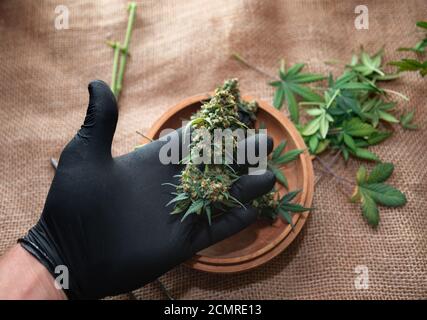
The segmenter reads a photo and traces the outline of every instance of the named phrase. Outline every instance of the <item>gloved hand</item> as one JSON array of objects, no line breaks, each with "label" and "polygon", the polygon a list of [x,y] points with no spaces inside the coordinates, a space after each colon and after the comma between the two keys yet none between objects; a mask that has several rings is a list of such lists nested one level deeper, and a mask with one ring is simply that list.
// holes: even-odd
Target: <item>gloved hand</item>
[{"label": "gloved hand", "polygon": [[[178,165],[162,165],[159,159],[159,149],[166,142],[157,140],[123,156],[112,158],[111,145],[116,126],[118,115],[115,97],[104,82],[95,81],[89,84],[90,99],[86,117],[83,125],[76,135],[63,150],[40,220],[20,241],[21,245],[47,267],[55,278],[54,268],[58,265],[65,265],[69,271],[69,290],[64,290],[69,298],[85,299],[105,297],[130,291],[152,281],[167,271],[190,258],[199,251],[239,231],[256,220],[256,212],[252,207],[236,208],[214,219],[210,227],[204,219],[195,221],[192,215],[181,223],[181,216],[170,215],[172,208],[164,206],[172,199],[171,188],[161,184],[167,182],[176,182],[174,176],[180,173],[182,167]],[[232,193],[243,203],[270,191],[275,183],[274,175],[268,171],[262,175],[247,175],[240,178],[232,187]],[[272,150],[272,141],[268,140],[268,152]]]}]

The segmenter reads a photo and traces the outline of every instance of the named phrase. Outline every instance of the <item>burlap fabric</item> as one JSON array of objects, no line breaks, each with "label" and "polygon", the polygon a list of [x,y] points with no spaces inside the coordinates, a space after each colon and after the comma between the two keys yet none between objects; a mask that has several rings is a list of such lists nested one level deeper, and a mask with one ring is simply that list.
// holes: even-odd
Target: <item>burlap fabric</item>
[{"label": "burlap fabric", "polygon": [[[399,58],[396,47],[414,44],[421,35],[416,33],[414,24],[417,20],[426,19],[427,1],[365,1],[369,9],[369,30],[357,31],[354,27],[354,9],[361,1],[277,1],[243,0],[238,1],[206,0],[159,1],[148,0],[139,3],[138,15],[131,46],[131,53],[120,103],[120,116],[113,147],[114,154],[118,155],[129,151],[142,140],[135,130],[146,132],[156,119],[171,106],[185,97],[210,90],[230,76],[240,78],[243,91],[268,101],[272,100],[272,88],[267,85],[265,78],[230,59],[231,52],[239,52],[254,64],[274,74],[278,59],[284,57],[290,62],[307,62],[311,71],[322,72],[331,69],[323,62],[332,59],[349,60],[352,50],[363,44],[368,50],[375,50],[385,43],[389,58]],[[394,137],[375,149],[382,159],[393,162],[397,168],[390,182],[401,187],[410,202],[402,209],[381,208],[381,224],[375,231],[364,222],[356,205],[348,203],[340,191],[341,187],[330,177],[323,177],[316,187],[314,202],[316,210],[295,242],[282,254],[269,263],[251,272],[229,276],[204,274],[180,266],[160,278],[176,298],[203,299],[227,298],[246,299],[282,299],[427,298],[427,185],[427,106],[426,79],[422,80],[417,74],[408,74],[390,87],[411,97],[411,102],[401,104],[416,108],[416,120],[423,128],[415,133],[397,129]],[[32,226],[39,217],[53,174],[49,161],[50,157],[58,157],[63,147],[82,123],[87,104],[87,84],[92,79],[99,78],[109,81],[112,62],[112,50],[104,44],[107,38],[123,38],[127,22],[126,1],[46,1],[2,0],[0,4],[0,229],[0,250],[1,254]],[[70,11],[69,30],[55,30],[55,6],[65,4]],[[369,267],[369,290],[357,290],[354,285],[355,269],[359,264]],[[140,299],[161,299],[165,297],[155,282],[135,292]],[[354,174],[358,162],[352,161],[346,168],[340,162],[335,167],[350,177]]]}]

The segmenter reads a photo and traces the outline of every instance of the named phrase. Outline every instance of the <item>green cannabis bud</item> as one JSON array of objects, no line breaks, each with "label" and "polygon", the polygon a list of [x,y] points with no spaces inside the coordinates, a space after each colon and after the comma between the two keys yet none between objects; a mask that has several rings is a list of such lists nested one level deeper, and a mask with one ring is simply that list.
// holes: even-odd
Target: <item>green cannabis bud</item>
[{"label": "green cannabis bud", "polygon": [[[215,130],[234,130],[239,129],[243,130],[254,129],[258,105],[256,101],[249,102],[242,100],[237,79],[225,80],[223,85],[217,88],[213,96],[201,106],[200,110],[191,116],[189,125],[192,131],[189,147],[189,153],[183,160],[185,167],[179,176],[179,185],[173,186],[177,189],[172,193],[176,196],[166,205],[174,204],[174,209],[170,214],[183,214],[182,221],[191,214],[200,215],[204,212],[210,224],[215,213],[225,211],[230,208],[244,205],[229,193],[231,186],[241,177],[230,165],[223,156],[228,154],[226,146],[220,143],[220,150],[215,149],[219,147],[215,140]],[[283,203],[276,191],[272,190],[271,192],[253,201],[252,205],[259,210],[260,215],[274,219],[285,211],[280,208]],[[239,140],[238,136],[232,135],[231,157],[234,158]],[[210,150],[206,162],[198,163],[201,157],[200,150]],[[296,204],[291,204],[301,212],[309,210]],[[221,160],[219,163],[214,159],[219,150]],[[287,210],[285,220],[291,223],[290,216]],[[288,193],[295,196],[298,192]],[[203,133],[207,133],[208,141]]]}]

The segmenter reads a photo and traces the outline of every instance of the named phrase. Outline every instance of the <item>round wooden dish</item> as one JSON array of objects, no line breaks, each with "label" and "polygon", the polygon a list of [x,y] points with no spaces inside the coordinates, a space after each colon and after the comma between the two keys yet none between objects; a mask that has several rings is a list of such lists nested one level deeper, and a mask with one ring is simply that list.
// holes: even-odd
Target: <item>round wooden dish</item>
[{"label": "round wooden dish", "polygon": [[[289,224],[278,218],[274,223],[261,219],[251,226],[235,235],[199,252],[190,260],[186,262],[187,266],[199,270],[217,273],[229,273],[240,272],[254,268],[267,262],[279,254],[293,241],[304,225],[308,216],[308,212],[301,214],[293,215],[294,230]],[[287,140],[286,150],[298,148],[307,149],[303,140],[294,126],[282,113],[265,102],[257,100],[260,108],[257,114],[257,127],[261,122],[266,125],[268,135],[272,137],[276,147],[283,139]],[[295,201],[307,207],[311,206],[314,188],[314,177],[311,159],[306,150],[298,159],[282,168],[288,180],[290,190],[302,190]],[[201,102],[209,97],[208,93],[188,98],[169,109],[152,127],[147,135],[150,139],[157,139],[161,131],[168,128],[176,129],[182,126],[182,121],[188,119],[201,106]],[[287,192],[283,186],[277,184],[278,191],[282,194]],[[250,96],[243,96],[244,100],[250,101],[255,99]]]}]

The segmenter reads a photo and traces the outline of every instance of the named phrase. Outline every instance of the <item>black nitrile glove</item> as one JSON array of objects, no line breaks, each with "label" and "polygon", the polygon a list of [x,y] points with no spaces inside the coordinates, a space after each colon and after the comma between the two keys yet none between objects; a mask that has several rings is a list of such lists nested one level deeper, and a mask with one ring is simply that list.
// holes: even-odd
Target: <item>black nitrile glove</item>
[{"label": "black nitrile glove", "polygon": [[[174,176],[181,172],[182,166],[160,164],[159,149],[166,142],[157,140],[123,156],[112,158],[111,145],[116,126],[118,114],[115,98],[105,82],[95,81],[89,85],[90,100],[84,125],[63,151],[40,220],[19,243],[36,257],[55,276],[54,270],[57,265],[65,265],[69,271],[69,290],[64,290],[69,298],[86,299],[99,298],[131,291],[155,279],[167,271],[190,258],[199,251],[239,231],[256,220],[256,212],[252,207],[236,208],[214,219],[211,226],[197,215],[191,215],[183,222],[179,221],[183,215],[169,215],[173,208],[164,206],[172,199],[173,188],[161,184],[167,182],[176,182]],[[262,175],[244,175],[233,186],[233,195],[243,203],[270,191],[275,183],[274,175],[268,171]],[[272,150],[272,141],[268,140],[268,152]],[[256,143],[254,139],[248,138],[246,143]]]}]

